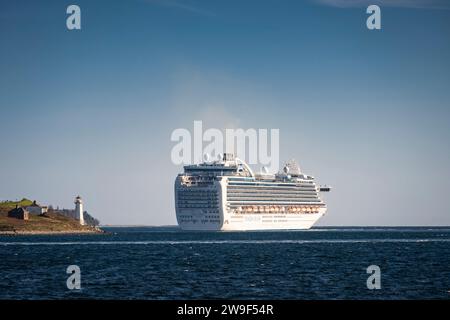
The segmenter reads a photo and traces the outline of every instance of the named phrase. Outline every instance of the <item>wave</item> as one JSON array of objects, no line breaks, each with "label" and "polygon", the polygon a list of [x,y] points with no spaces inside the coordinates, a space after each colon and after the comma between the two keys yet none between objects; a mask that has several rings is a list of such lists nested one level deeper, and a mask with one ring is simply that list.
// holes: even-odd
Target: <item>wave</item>
[{"label": "wave", "polygon": [[417,232],[450,232],[450,228],[446,227],[314,227],[307,230],[302,230],[300,231],[313,232]]},{"label": "wave", "polygon": [[178,245],[201,244],[329,244],[352,243],[411,243],[434,242],[450,242],[450,239],[423,238],[425,239],[340,239],[329,240],[325,239],[311,240],[186,240],[172,241],[168,240],[158,241],[83,241],[61,242],[0,242],[0,246],[50,246],[54,245],[58,246],[79,245]]}]

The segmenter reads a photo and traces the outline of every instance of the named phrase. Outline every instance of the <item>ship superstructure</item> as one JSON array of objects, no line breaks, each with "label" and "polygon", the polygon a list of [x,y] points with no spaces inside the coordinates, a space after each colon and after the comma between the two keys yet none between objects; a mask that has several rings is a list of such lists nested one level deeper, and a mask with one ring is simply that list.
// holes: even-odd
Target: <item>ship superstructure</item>
[{"label": "ship superstructure", "polygon": [[216,161],[208,161],[198,164],[184,166],[184,173],[178,175],[175,182],[175,205],[178,224],[183,230],[265,230],[288,229],[309,229],[326,212],[327,208],[320,196],[320,192],[330,191],[330,187],[318,187],[315,183],[313,177],[302,173],[296,162],[292,160],[287,162],[281,171],[275,174],[270,174],[264,169],[256,175],[246,163],[230,154],[225,154]]}]

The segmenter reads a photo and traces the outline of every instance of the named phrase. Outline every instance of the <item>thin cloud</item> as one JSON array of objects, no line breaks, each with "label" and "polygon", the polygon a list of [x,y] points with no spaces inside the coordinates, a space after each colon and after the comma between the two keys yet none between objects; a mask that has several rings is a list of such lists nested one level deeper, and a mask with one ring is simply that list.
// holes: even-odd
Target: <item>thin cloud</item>
[{"label": "thin cloud", "polygon": [[206,16],[215,16],[215,13],[190,4],[186,1],[176,0],[142,0],[145,2],[164,7],[176,9],[181,10],[199,15]]},{"label": "thin cloud", "polygon": [[325,5],[342,8],[366,7],[373,4],[381,6],[392,7],[412,8],[419,9],[437,9],[450,10],[450,2],[447,0],[312,0],[312,1],[320,4]]}]

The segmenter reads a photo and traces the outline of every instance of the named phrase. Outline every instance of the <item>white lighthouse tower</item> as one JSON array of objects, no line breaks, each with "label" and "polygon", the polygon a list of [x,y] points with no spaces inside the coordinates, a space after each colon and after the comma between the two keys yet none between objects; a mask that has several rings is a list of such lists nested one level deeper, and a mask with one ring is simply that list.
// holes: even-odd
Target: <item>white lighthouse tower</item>
[{"label": "white lighthouse tower", "polygon": [[83,204],[82,200],[80,196],[78,196],[75,198],[75,202],[74,202],[76,206],[75,209],[76,215],[79,217],[80,225],[85,225],[84,218],[83,208]]}]

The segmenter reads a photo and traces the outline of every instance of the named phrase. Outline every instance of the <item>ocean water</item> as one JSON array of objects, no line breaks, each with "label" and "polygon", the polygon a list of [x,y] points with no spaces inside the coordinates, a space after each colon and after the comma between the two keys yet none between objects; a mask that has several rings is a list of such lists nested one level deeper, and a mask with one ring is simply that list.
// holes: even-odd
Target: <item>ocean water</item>
[{"label": "ocean water", "polygon": [[[0,299],[225,299],[450,299],[450,228],[317,228],[306,231],[260,232],[184,232],[175,227],[140,227],[136,228],[105,228],[110,233],[99,235],[55,236],[0,236]],[[78,265],[81,271],[81,290],[68,290],[66,283],[68,276],[66,270],[69,265]],[[370,264],[379,266],[381,273],[381,290],[368,290],[366,283],[368,277],[367,268]]]}]

